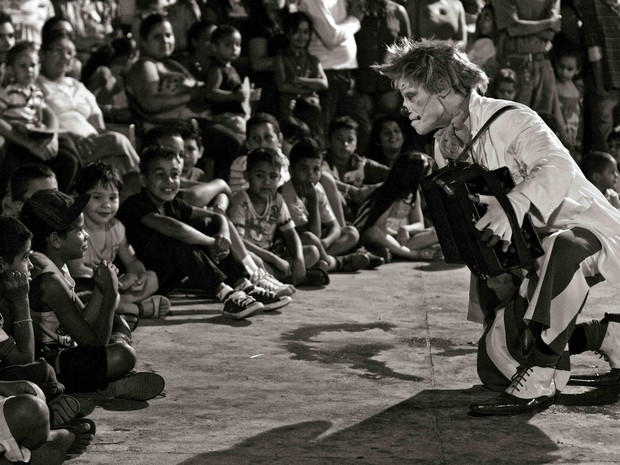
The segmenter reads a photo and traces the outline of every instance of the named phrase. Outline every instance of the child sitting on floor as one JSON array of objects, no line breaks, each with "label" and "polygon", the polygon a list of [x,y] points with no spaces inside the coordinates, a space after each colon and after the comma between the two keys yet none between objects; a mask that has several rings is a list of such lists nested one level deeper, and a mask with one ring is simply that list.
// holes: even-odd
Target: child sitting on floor
[{"label": "child sitting on floor", "polygon": [[247,279],[243,264],[230,254],[231,242],[228,221],[225,216],[203,208],[193,207],[178,197],[182,167],[182,160],[175,149],[167,146],[150,146],[142,153],[140,166],[144,187],[141,192],[128,198],[120,208],[118,217],[125,224],[128,238],[135,248],[137,255],[148,269],[152,269],[157,275],[161,286],[166,289],[174,287],[187,277],[187,284],[196,289],[203,289],[215,296],[224,303],[223,315],[237,319],[246,318],[264,309],[268,310],[278,308],[289,303],[290,297],[279,298],[273,293],[254,285]]},{"label": "child sitting on floor", "polygon": [[[115,266],[103,260],[94,271],[95,288],[91,299],[85,306],[75,292],[75,283],[68,271],[66,264],[69,260],[81,258],[88,245],[88,235],[83,228],[84,224],[83,211],[89,200],[89,195],[73,198],[57,190],[43,190],[35,193],[23,206],[21,216],[23,222],[33,235],[31,260],[34,266],[29,294],[36,339],[36,353],[54,367],[58,378],[65,386],[67,392],[89,392],[96,391],[105,396],[141,400],[148,400],[160,394],[164,387],[164,378],[154,373],[130,373],[136,364],[136,352],[130,344],[130,332],[122,318],[115,319],[115,310],[118,303],[118,281]],[[113,332],[119,335],[114,339]]]},{"label": "child sitting on floor", "polygon": [[84,210],[84,228],[89,236],[89,245],[81,259],[71,260],[67,263],[71,275],[76,281],[78,292],[90,292],[94,289],[93,270],[103,259],[113,263],[118,256],[126,271],[118,277],[120,300],[116,313],[123,315],[132,330],[138,325],[138,318],[157,318],[165,316],[170,308],[170,301],[164,296],[155,294],[158,288],[157,275],[152,271],[147,271],[143,264],[137,257],[127,239],[124,226],[115,216],[119,207],[119,193],[122,189],[122,182],[119,174],[113,166],[100,160],[89,164],[80,170],[75,189],[79,195],[90,194],[90,199]]},{"label": "child sitting on floor", "polygon": [[0,380],[4,381],[24,379],[37,384],[45,394],[46,399],[50,400],[64,391],[64,386],[57,381],[53,368],[40,359],[35,362],[34,335],[28,295],[29,288],[30,272],[33,266],[30,260],[31,242],[32,234],[17,218],[0,217],[0,272]]},{"label": "child sitting on floor", "polygon": [[204,149],[200,132],[198,128],[190,122],[181,122],[166,131],[163,127],[150,129],[145,138],[145,144],[160,139],[168,139],[180,136],[183,142],[183,149],[180,153],[183,159],[183,171],[181,177],[181,192],[182,198],[193,205],[198,207],[222,205],[228,206],[228,198],[231,192],[229,186],[223,179],[213,178],[213,168],[212,163],[204,162],[203,166],[210,167],[209,171],[212,175],[208,175],[201,169],[195,165],[203,156]]},{"label": "child sitting on floor", "polygon": [[[289,161],[282,151],[283,138],[278,120],[273,115],[266,113],[256,113],[247,121],[246,128],[246,144],[249,151],[259,148],[269,148],[275,151],[280,159],[281,173],[279,185],[283,184],[291,178],[288,169]],[[241,155],[233,160],[230,168],[229,183],[230,188],[233,194],[240,190],[248,188],[248,181],[245,174],[247,162],[247,155]]]},{"label": "child sitting on floor", "polygon": [[[319,262],[320,256],[317,247],[313,245],[303,245],[298,235],[283,198],[277,191],[281,174],[281,159],[277,152],[270,148],[257,148],[248,153],[246,177],[250,187],[233,194],[228,212],[229,217],[243,239],[247,249],[262,259],[269,271],[279,279],[290,280],[295,284],[307,284],[324,285],[329,283],[327,272],[321,268],[312,268]],[[276,231],[282,235],[284,244],[276,241]],[[315,270],[307,275],[309,269]]]},{"label": "child sitting on floor", "polygon": [[[30,412],[27,423],[20,426],[29,428],[35,425],[46,426],[53,431],[41,440],[47,443],[44,450],[50,455],[46,455],[46,464],[63,463],[66,454],[75,455],[82,453],[92,441],[95,432],[94,423],[87,418],[77,418],[81,410],[80,404],[75,398],[62,394],[65,388],[57,379],[54,369],[42,359],[35,360],[35,340],[28,296],[30,275],[33,266],[30,260],[30,251],[32,234],[17,218],[0,217],[0,235],[3,239],[0,243],[0,396],[8,395],[3,389],[9,386],[20,388],[13,395],[28,394],[33,400],[34,396],[47,404],[47,408],[40,404],[37,410],[44,417],[39,419],[36,413]],[[8,444],[6,436],[3,435],[0,450]],[[11,451],[7,452],[5,447],[5,457],[11,457]],[[14,424],[10,431],[18,431]],[[52,450],[56,450],[60,455],[54,454]],[[15,440],[21,435],[15,434]],[[41,463],[33,459],[32,463]]]},{"label": "child sitting on floor", "polygon": [[349,253],[358,242],[359,234],[355,227],[349,225],[340,227],[327,199],[325,192],[319,181],[321,174],[322,155],[318,144],[311,138],[304,138],[293,146],[290,153],[290,168],[291,180],[281,187],[280,192],[287,206],[303,244],[316,246],[325,265],[326,271],[337,271],[352,272],[368,267],[370,260],[368,255],[361,253]]},{"label": "child sitting on floor", "polygon": [[[292,285],[287,285],[280,282],[264,270],[262,260],[255,256],[250,255],[237,231],[227,217],[229,225],[228,230],[230,235],[231,245],[231,252],[237,261],[243,265],[252,283],[259,287],[272,292],[279,297],[291,296],[296,290]],[[162,146],[173,148],[180,158],[184,158],[188,142],[181,137],[182,130],[178,126],[172,127],[158,126],[148,130],[143,139],[143,147]],[[198,195],[213,212],[225,215],[229,204],[229,192],[228,185],[223,181],[218,179],[209,183],[193,186],[193,195]],[[180,189],[181,198],[187,202],[188,189]],[[184,186],[182,178],[179,185]],[[188,139],[191,143],[191,135]]]},{"label": "child sitting on floor", "polygon": [[371,250],[376,250],[378,255],[385,257],[394,256],[410,260],[434,260],[443,258],[434,227],[426,229],[422,213],[419,182],[430,171],[431,165],[429,156],[416,152],[402,152],[395,160],[386,180],[361,206],[354,224],[360,232],[362,244]]},{"label": "child sitting on floor", "polygon": [[328,129],[328,148],[323,161],[323,173],[327,173],[332,176],[340,193],[339,197],[335,198],[331,191],[326,189],[331,206],[344,201],[345,216],[349,220],[353,218],[358,207],[379,184],[384,181],[390,168],[357,153],[358,122],[348,116],[337,116],[330,123]]}]

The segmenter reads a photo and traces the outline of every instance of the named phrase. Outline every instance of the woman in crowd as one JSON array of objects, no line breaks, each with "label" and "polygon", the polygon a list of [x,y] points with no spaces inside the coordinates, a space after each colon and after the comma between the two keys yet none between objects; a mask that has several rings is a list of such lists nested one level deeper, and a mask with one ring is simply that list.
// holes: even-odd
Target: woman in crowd
[{"label": "woman in crowd", "polygon": [[41,58],[41,71],[37,83],[43,92],[47,103],[57,116],[60,130],[65,131],[72,139],[84,162],[104,159],[115,166],[124,174],[139,164],[139,158],[130,141],[122,134],[106,130],[102,113],[93,94],[78,80],[66,74],[72,69],[72,63],[77,51],[72,39],[67,33],[61,31],[43,37],[40,54]]},{"label": "woman in crowd", "polygon": [[214,159],[214,172],[216,177],[226,177],[229,165],[233,158],[237,156],[243,140],[232,128],[236,122],[224,114],[210,119],[209,103],[203,96],[204,92],[199,84],[182,64],[171,58],[175,45],[175,39],[171,24],[165,17],[159,14],[151,14],[143,20],[140,27],[140,58],[130,69],[126,76],[126,91],[130,107],[146,123],[152,125],[167,125],[194,117],[201,129],[203,139],[210,149],[206,156]]},{"label": "woman in crowd", "polygon": [[401,152],[409,147],[409,142],[410,130],[405,130],[399,117],[391,115],[381,115],[374,119],[370,135],[366,157],[376,161],[386,166],[391,166],[396,158]]}]

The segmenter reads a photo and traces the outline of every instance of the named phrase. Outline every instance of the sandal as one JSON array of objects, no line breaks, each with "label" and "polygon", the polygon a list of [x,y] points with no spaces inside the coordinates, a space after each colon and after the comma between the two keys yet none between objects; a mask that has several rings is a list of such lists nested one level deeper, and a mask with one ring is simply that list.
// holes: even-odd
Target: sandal
[{"label": "sandal", "polygon": [[139,322],[139,318],[137,315],[130,313],[122,313],[121,316],[127,324],[127,325],[132,333],[137,327]]},{"label": "sandal", "polygon": [[170,301],[167,297],[160,295],[154,295],[140,302],[138,306],[140,310],[139,317],[146,318],[159,318],[164,316],[168,314],[170,310],[171,305]]},{"label": "sandal", "polygon": [[318,287],[328,285],[330,282],[329,274],[322,267],[316,266],[311,268],[306,271],[306,275],[302,284],[306,286],[314,286]]},{"label": "sandal", "polygon": [[96,426],[94,422],[87,418],[83,418],[75,418],[66,424],[56,427],[51,428],[54,429],[65,429],[71,432],[75,435],[75,439],[73,443],[69,448],[66,453],[69,456],[76,456],[84,453],[92,442],[96,433]]},{"label": "sandal", "polygon": [[70,395],[60,394],[47,403],[50,415],[50,427],[53,428],[64,427],[62,426],[68,424],[80,414],[81,406],[78,400]]},{"label": "sandal", "polygon": [[106,389],[98,391],[99,394],[108,398],[116,398],[140,401],[144,401],[149,400],[161,394],[165,386],[165,381],[160,375],[150,372],[130,372],[124,377],[109,383]]}]

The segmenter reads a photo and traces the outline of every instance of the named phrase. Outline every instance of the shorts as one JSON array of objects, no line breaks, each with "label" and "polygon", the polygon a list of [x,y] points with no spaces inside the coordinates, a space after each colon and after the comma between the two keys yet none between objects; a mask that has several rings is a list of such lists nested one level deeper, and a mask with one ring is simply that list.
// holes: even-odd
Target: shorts
[{"label": "shorts", "polygon": [[107,354],[105,346],[101,345],[88,345],[68,348],[63,348],[54,356],[45,358],[55,368],[56,374],[59,381],[64,384],[66,393],[79,392],[93,392],[107,387]]},{"label": "shorts", "polygon": [[44,393],[48,401],[59,394],[63,393],[65,389],[64,385],[58,381],[53,367],[48,364],[43,358],[39,358],[33,363],[21,365],[11,365],[0,369],[0,381],[11,381],[24,380],[29,381],[37,385]]}]

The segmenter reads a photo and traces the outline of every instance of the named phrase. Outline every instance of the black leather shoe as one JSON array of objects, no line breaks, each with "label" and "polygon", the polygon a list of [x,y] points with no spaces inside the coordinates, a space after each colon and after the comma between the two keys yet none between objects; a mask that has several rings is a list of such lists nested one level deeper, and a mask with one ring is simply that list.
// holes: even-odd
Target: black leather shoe
[{"label": "black leather shoe", "polygon": [[498,396],[489,400],[471,404],[469,407],[471,413],[478,415],[515,415],[529,412],[533,410],[545,408],[551,405],[554,401],[554,395],[540,397],[532,399],[522,399],[504,392]]},{"label": "black leather shoe", "polygon": [[598,387],[620,385],[620,369],[612,369],[609,372],[601,374],[597,373],[577,375],[571,375],[571,376],[567,384],[572,385]]}]

